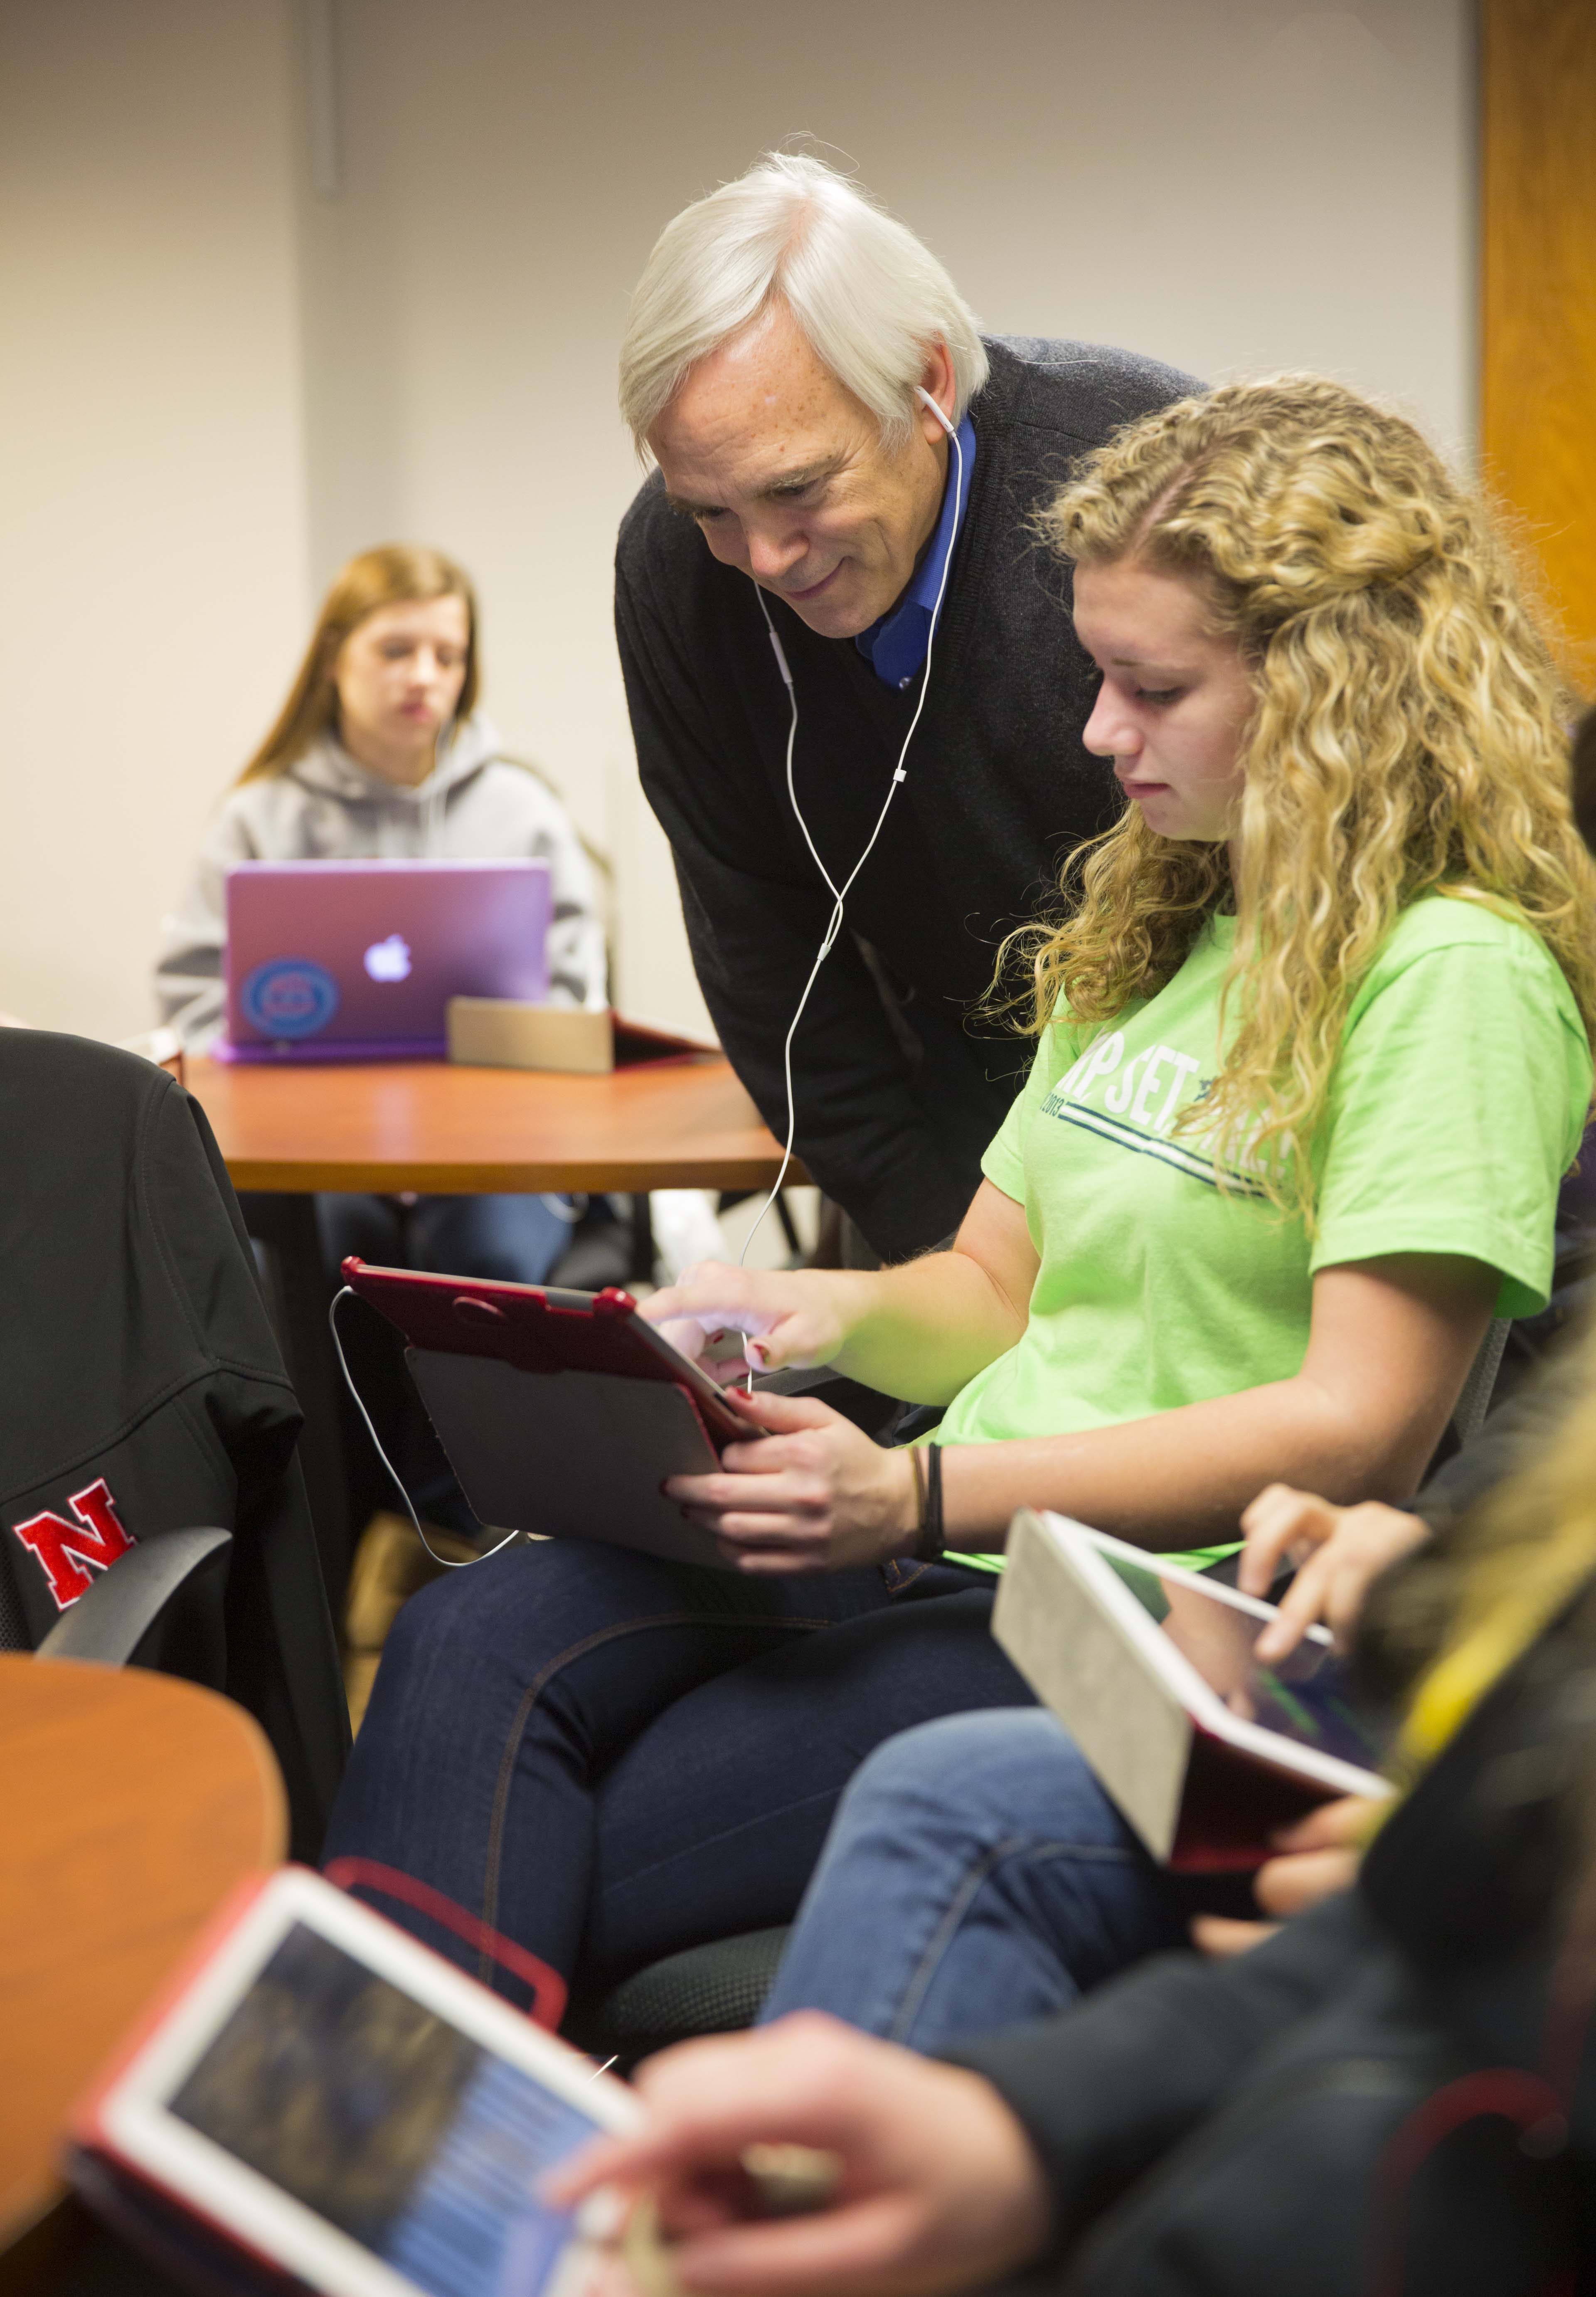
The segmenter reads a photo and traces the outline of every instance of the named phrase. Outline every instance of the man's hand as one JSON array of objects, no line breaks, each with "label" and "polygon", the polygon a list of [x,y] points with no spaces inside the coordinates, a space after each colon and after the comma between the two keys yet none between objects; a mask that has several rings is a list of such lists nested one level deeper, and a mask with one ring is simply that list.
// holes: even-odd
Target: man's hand
[{"label": "man's hand", "polygon": [[[677,2277],[685,2289],[784,2297],[824,2291],[827,2297],[925,2297],[986,2285],[1039,2254],[1049,2235],[1049,2196],[1041,2166],[1020,2124],[984,2079],[868,2037],[819,2013],[803,2012],[753,2033],[685,2044],[644,2064],[636,2079],[647,2117],[638,2136],[598,2141],[545,2183],[547,2198],[568,2207],[603,2184],[654,2195]],[[835,2195],[825,2207],[804,2216],[760,2221],[758,2191],[742,2164],[745,2149],[757,2144],[799,2145],[832,2153],[839,2167]]]},{"label": "man's hand", "polygon": [[849,1293],[859,1287],[847,1272],[825,1271],[762,1272],[706,1261],[687,1269],[674,1285],[660,1289],[643,1304],[641,1312],[682,1353],[716,1378],[723,1372],[728,1357],[714,1346],[722,1335],[745,1335],[744,1361],[755,1371],[827,1363],[838,1353],[847,1337]]},{"label": "man's hand", "polygon": [[814,1399],[732,1390],[727,1400],[751,1421],[751,1441],[727,1445],[719,1472],[668,1478],[662,1489],[689,1518],[714,1533],[725,1560],[754,1576],[841,1569],[869,1565],[904,1552],[912,1545],[917,1518],[914,1474],[907,1452],[881,1447],[832,1408]]},{"label": "man's hand", "polygon": [[1270,1920],[1253,1922],[1217,1916],[1197,1916],[1191,1924],[1193,1939],[1204,1953],[1221,1959],[1246,1952],[1274,1934],[1282,1922],[1351,1887],[1355,1880],[1364,1843],[1383,1805],[1370,1799],[1348,1797],[1327,1803],[1272,1838],[1278,1855],[1262,1866],[1254,1879],[1254,1895]]},{"label": "man's hand", "polygon": [[1380,1574],[1429,1538],[1429,1527],[1419,1517],[1375,1502],[1342,1508],[1314,1495],[1277,1483],[1263,1489],[1239,1519],[1246,1542],[1237,1582],[1243,1593],[1265,1596],[1276,1575],[1290,1561],[1301,1566],[1279,1605],[1280,1617],[1261,1634],[1255,1650],[1263,1664],[1275,1666],[1298,1645],[1308,1625],[1321,1619],[1332,1629],[1338,1651],[1348,1650],[1370,1585]]}]

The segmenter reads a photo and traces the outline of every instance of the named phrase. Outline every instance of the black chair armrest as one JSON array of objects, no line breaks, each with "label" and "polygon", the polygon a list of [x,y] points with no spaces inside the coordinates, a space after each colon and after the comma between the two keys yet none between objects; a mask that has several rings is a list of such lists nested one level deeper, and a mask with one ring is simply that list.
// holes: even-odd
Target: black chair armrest
[{"label": "black chair armrest", "polygon": [[220,1601],[234,1537],[225,1528],[179,1529],[141,1541],[121,1556],[64,1614],[37,1648],[36,1658],[150,1667],[220,1688],[226,1668]]},{"label": "black chair armrest", "polygon": [[898,1401],[827,1366],[785,1369],[755,1377],[754,1392],[768,1391],[789,1395],[812,1395],[833,1408],[876,1441],[884,1441],[904,1406]]}]

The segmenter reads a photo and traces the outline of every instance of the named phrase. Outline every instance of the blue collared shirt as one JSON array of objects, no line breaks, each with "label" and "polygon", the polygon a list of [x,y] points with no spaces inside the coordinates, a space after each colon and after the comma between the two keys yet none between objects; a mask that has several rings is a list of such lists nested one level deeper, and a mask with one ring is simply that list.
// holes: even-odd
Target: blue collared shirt
[{"label": "blue collared shirt", "polygon": [[[925,663],[939,585],[961,528],[968,499],[977,444],[972,423],[967,414],[958,428],[963,466],[950,450],[949,474],[936,530],[917,571],[895,606],[857,637],[854,642],[885,685],[901,689],[908,687]],[[960,483],[952,482],[957,469]]]}]

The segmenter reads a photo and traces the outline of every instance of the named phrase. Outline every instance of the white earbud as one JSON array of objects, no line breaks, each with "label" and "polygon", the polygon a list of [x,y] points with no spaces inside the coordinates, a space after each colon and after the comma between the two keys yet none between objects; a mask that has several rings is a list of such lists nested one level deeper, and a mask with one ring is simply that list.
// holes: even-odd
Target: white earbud
[{"label": "white earbud", "polygon": [[915,395],[932,414],[950,439],[956,440],[957,437],[956,429],[945,411],[930,393],[921,386],[915,386]]}]

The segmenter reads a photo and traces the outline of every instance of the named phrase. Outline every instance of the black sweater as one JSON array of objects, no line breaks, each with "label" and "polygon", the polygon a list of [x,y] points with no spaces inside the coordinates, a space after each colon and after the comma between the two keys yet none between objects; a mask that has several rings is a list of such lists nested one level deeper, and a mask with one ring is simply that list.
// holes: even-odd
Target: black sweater
[{"label": "black sweater", "polygon": [[[848,901],[848,927],[818,981],[794,1050],[798,1154],[886,1258],[904,1257],[947,1235],[965,1213],[979,1177],[979,1159],[1028,1066],[1027,1040],[966,1025],[1006,931],[1052,907],[1065,856],[1114,820],[1119,800],[1109,768],[1081,746],[1096,678],[1070,624],[1068,573],[1033,539],[1029,522],[1079,457],[1131,419],[1200,387],[1169,366],[1092,345],[1019,339],[990,342],[991,377],[970,409],[979,443],[970,500],[953,559],[926,706],[885,830]],[[617,553],[616,626],[643,786],[671,843],[697,975],[726,1050],[769,1125],[786,1132],[782,1046],[832,906],[788,806],[783,778],[789,708],[750,580],[716,561],[690,523],[670,510],[656,472],[623,519]],[[851,640],[819,638],[770,598],[799,697],[795,785],[818,848],[839,884],[867,844],[919,693],[885,687]]]}]

